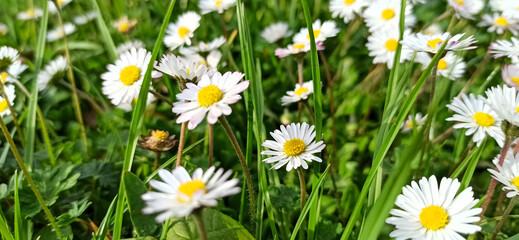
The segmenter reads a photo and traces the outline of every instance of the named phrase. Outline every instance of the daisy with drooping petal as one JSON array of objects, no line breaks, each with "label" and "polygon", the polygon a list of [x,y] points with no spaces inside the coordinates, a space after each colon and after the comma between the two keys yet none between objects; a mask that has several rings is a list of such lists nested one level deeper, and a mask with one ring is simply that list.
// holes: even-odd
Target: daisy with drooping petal
[{"label": "daisy with drooping petal", "polygon": [[133,48],[137,49],[142,48],[144,48],[144,44],[142,41],[138,40],[130,40],[132,41],[128,41],[117,46],[116,51],[118,55],[120,55],[128,51]]},{"label": "daisy with drooping petal", "polygon": [[6,71],[0,71],[0,80],[5,84],[6,82],[11,83],[18,79],[20,74],[25,71],[28,67],[27,65],[23,64],[21,60],[16,61],[10,65]]},{"label": "daisy with drooping petal", "polygon": [[133,19],[128,19],[128,16],[122,16],[116,21],[112,23],[112,26],[117,29],[120,33],[127,33],[133,29],[136,25],[137,24],[137,20]]},{"label": "daisy with drooping petal", "polygon": [[294,90],[292,91],[288,91],[286,95],[281,98],[282,105],[287,105],[291,103],[302,101],[307,99],[309,95],[313,93],[313,82],[311,81],[307,81],[309,82],[304,82],[302,86],[298,83],[296,85]]},{"label": "daisy with drooping petal", "polygon": [[[275,50],[275,54],[278,58],[282,58],[291,55],[305,54],[306,52],[310,51],[311,47],[310,42],[305,42],[307,43],[298,43],[290,44],[285,48],[278,48]],[[324,46],[323,46],[322,42],[316,42],[316,49],[317,51],[324,50]]]},{"label": "daisy with drooping petal", "polygon": [[[103,73],[100,77],[104,80],[102,84],[103,85],[102,90],[105,95],[111,100],[112,104],[117,105],[121,103],[131,103],[134,99],[138,97],[141,86],[146,70],[151,59],[151,53],[142,48],[138,49],[132,48],[131,50],[121,55],[119,59],[115,61],[115,64],[110,64],[107,66],[108,72]],[[152,78],[160,77],[162,75],[157,72],[152,72]]]},{"label": "daisy with drooping petal", "polygon": [[74,18],[73,20],[76,25],[83,25],[96,18],[97,16],[97,12],[95,11],[89,11],[87,12],[79,15],[75,17]]},{"label": "daisy with drooping petal", "polygon": [[396,198],[395,205],[400,208],[389,211],[391,215],[385,222],[395,226],[395,230],[391,232],[389,236],[398,240],[411,239],[415,240],[432,239],[438,240],[461,239],[465,239],[460,234],[471,234],[480,231],[481,227],[475,224],[481,219],[477,215],[483,210],[480,208],[474,208],[478,202],[478,199],[474,199],[474,194],[471,187],[466,188],[456,196],[460,186],[458,179],[443,178],[439,184],[434,174],[428,179],[424,177],[417,183],[413,181],[408,185],[402,188],[402,193]]},{"label": "daisy with drooping petal", "polygon": [[499,155],[495,158],[494,158],[493,162],[497,169],[497,171],[493,169],[487,169],[492,175],[493,178],[500,182],[504,185],[502,190],[507,192],[506,196],[509,198],[513,198],[514,197],[519,196],[519,154],[514,155],[512,151],[508,151],[502,166],[499,165]]},{"label": "daisy with drooping petal", "polygon": [[164,38],[164,43],[171,51],[185,44],[191,45],[191,39],[194,35],[194,31],[200,26],[200,21],[201,17],[196,12],[191,11],[183,14],[178,18],[177,22],[169,24],[166,31],[166,35]]},{"label": "daisy with drooping petal", "polygon": [[8,28],[5,24],[0,23],[0,36],[5,36],[7,34]]},{"label": "daisy with drooping petal", "polygon": [[332,13],[332,17],[338,17],[343,18],[344,22],[347,23],[351,21],[355,16],[355,14],[363,15],[362,14],[362,12],[363,8],[369,5],[369,1],[365,0],[332,0],[330,3],[330,10]]},{"label": "daisy with drooping petal", "polygon": [[415,51],[422,52],[426,52],[437,53],[443,43],[448,40],[445,50],[456,51],[474,49],[478,47],[474,46],[470,46],[476,41],[472,35],[462,40],[461,39],[465,34],[458,34],[449,39],[450,33],[446,33],[433,35],[427,35],[420,33],[407,35],[401,42],[401,44]]},{"label": "daisy with drooping petal", "polygon": [[481,0],[448,0],[448,4],[455,10],[457,18],[458,17],[459,18],[463,17],[464,18],[473,19],[475,14],[476,15],[482,10],[484,6],[484,2]]},{"label": "daisy with drooping petal", "polygon": [[237,0],[200,0],[198,4],[198,6],[201,10],[202,14],[204,15],[211,12],[216,11],[220,14],[221,14],[226,10],[235,5],[236,1]]},{"label": "daisy with drooping petal", "polygon": [[[49,0],[48,3],[48,11],[51,13],[56,13],[58,10],[58,8],[61,9],[70,3],[73,0],[57,0],[56,3],[53,1]],[[56,5],[57,3],[57,7]]]},{"label": "daisy with drooping petal", "polygon": [[214,73],[214,69],[209,69],[206,65],[199,62],[192,61],[186,63],[182,58],[178,57],[173,54],[167,54],[169,55],[164,55],[159,64],[154,69],[171,76],[183,84],[187,82],[191,82],[196,83],[202,79],[202,76],[207,74],[210,78]]},{"label": "daisy with drooping petal", "polygon": [[187,83],[186,88],[181,93],[176,95],[179,102],[175,102],[172,111],[177,114],[180,114],[176,121],[178,123],[188,122],[188,129],[193,129],[207,116],[207,120],[209,124],[215,124],[219,117],[223,115],[230,115],[232,111],[230,104],[234,104],[241,99],[240,93],[247,89],[249,82],[248,80],[240,81],[245,75],[238,72],[227,72],[223,75],[217,71],[211,76],[204,74],[201,79],[196,85],[193,83]]},{"label": "daisy with drooping petal", "polygon": [[37,80],[38,89],[39,91],[43,91],[47,86],[50,82],[62,76],[67,69],[68,67],[67,60],[62,56],[58,56],[55,60],[51,61],[39,74]]},{"label": "daisy with drooping petal", "polygon": [[6,71],[10,65],[17,61],[19,57],[19,52],[15,49],[11,47],[6,46],[2,46],[1,48],[0,46],[0,71]]},{"label": "daisy with drooping petal", "polygon": [[408,116],[407,120],[403,123],[402,124],[401,128],[404,133],[412,130],[417,127],[422,126],[425,122],[427,118],[427,114],[426,116],[422,116],[422,113],[416,113],[414,116],[410,115]]},{"label": "daisy with drooping petal", "polygon": [[0,116],[2,116],[10,114],[9,108],[9,104],[11,107],[14,103],[14,100],[16,96],[15,94],[15,90],[13,85],[4,85],[4,89],[6,94],[9,101],[9,102],[5,99],[4,99],[2,94],[0,94]]},{"label": "daisy with drooping petal", "polygon": [[[398,29],[401,4],[401,0],[376,0],[375,2],[371,2],[369,6],[364,12],[365,21],[371,32],[373,33],[383,28]],[[411,27],[415,24],[416,20],[415,16],[412,13],[412,5],[407,5],[405,11],[405,27]]]},{"label": "daisy with drooping petal", "polygon": [[501,119],[507,121],[515,126],[519,126],[519,97],[515,89],[504,85],[500,86],[493,87],[489,89],[485,92],[487,96],[486,101],[492,108]]},{"label": "daisy with drooping petal", "polygon": [[506,30],[510,30],[514,35],[517,35],[519,29],[519,25],[517,21],[507,16],[502,15],[498,13],[494,13],[493,15],[487,14],[483,15],[482,18],[483,21],[478,24],[478,26],[489,26],[488,30],[486,31],[491,32],[495,32],[500,35],[504,33]]},{"label": "daisy with drooping petal", "polygon": [[262,38],[264,38],[267,42],[272,43],[274,43],[278,41],[291,35],[292,33],[293,32],[289,30],[289,27],[287,23],[282,22],[278,22],[270,25],[265,28],[261,33]]},{"label": "daisy with drooping petal", "polygon": [[[451,80],[455,80],[461,78],[465,72],[466,65],[462,58],[458,56],[452,52],[448,52],[445,56],[438,61],[437,70],[437,74]],[[424,69],[431,63],[432,57],[428,54],[423,52],[419,52],[416,57],[416,61],[421,63]]]},{"label": "daisy with drooping petal", "polygon": [[519,91],[519,65],[505,65],[502,69],[502,76],[503,80],[507,83],[507,85],[516,89],[516,91]]},{"label": "daisy with drooping petal", "polygon": [[[336,36],[339,31],[336,26],[336,23],[333,21],[326,21],[321,24],[321,20],[317,19],[312,25],[314,38],[315,38],[315,42],[323,42],[328,38]],[[293,38],[293,42],[297,44],[304,43],[309,43],[310,41],[310,36],[308,30],[306,27],[301,29],[299,33],[296,34]]]},{"label": "daisy with drooping petal", "polygon": [[511,41],[503,40],[497,40],[496,43],[492,43],[490,46],[490,53],[492,53],[494,58],[498,58],[506,56],[510,58],[517,57],[519,57],[519,38],[515,38],[513,37],[512,36]]},{"label": "daisy with drooping petal", "polygon": [[158,174],[162,181],[155,180],[151,180],[150,185],[159,192],[150,191],[142,195],[142,199],[146,202],[146,207],[141,211],[145,214],[161,213],[156,216],[156,222],[161,223],[172,217],[183,217],[187,216],[196,209],[204,207],[213,207],[217,205],[217,200],[229,196],[239,193],[241,190],[238,185],[239,179],[228,179],[232,174],[231,170],[225,171],[221,168],[216,171],[214,165],[204,172],[201,168],[196,169],[191,177],[188,173],[182,166],[178,166],[172,172],[162,169],[159,170]]},{"label": "daisy with drooping petal", "polygon": [[[389,69],[391,69],[394,63],[394,59],[395,55],[398,45],[398,41],[400,36],[398,30],[396,31],[392,29],[386,28],[374,32],[368,37],[368,41],[366,45],[369,51],[369,56],[374,57],[373,63],[386,63]],[[400,60],[401,63],[410,58],[413,53],[407,48],[402,48]],[[407,32],[403,35],[407,35],[409,31],[405,31]]]},{"label": "daisy with drooping petal", "polygon": [[62,26],[64,27],[59,26],[54,29],[49,31],[47,34],[47,42],[52,42],[61,39],[66,35],[70,35],[71,33],[75,32],[76,28],[74,24],[70,23],[66,23]]},{"label": "daisy with drooping petal", "polygon": [[17,18],[20,20],[33,20],[37,19],[43,15],[43,10],[42,10],[38,8],[32,8],[34,9],[29,9],[23,12],[18,13]]},{"label": "daisy with drooping petal", "polygon": [[262,160],[266,163],[277,163],[271,168],[278,169],[286,165],[286,172],[301,167],[308,169],[308,162],[316,161],[317,162],[322,162],[322,159],[312,154],[321,152],[326,146],[323,141],[315,142],[315,136],[316,134],[314,130],[315,126],[310,126],[306,123],[293,123],[285,127],[281,124],[280,129],[270,133],[274,140],[267,140],[261,145],[270,149],[261,152],[262,155],[268,155],[273,156]]},{"label": "daisy with drooping petal", "polygon": [[456,113],[452,117],[445,119],[448,121],[454,121],[459,122],[454,125],[454,129],[465,128],[467,129],[465,135],[469,136],[473,134],[472,140],[479,146],[485,138],[487,134],[493,138],[497,142],[499,146],[503,146],[505,136],[501,129],[501,119],[491,107],[485,103],[484,97],[480,96],[476,97],[471,93],[468,97],[466,94],[462,94],[460,99],[456,97],[452,100],[452,103],[447,105],[447,107]]}]

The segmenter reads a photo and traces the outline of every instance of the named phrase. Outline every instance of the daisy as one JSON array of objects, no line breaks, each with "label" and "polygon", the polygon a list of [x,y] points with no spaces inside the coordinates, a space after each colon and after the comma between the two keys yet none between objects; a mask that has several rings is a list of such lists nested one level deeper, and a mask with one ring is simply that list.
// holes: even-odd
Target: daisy
[{"label": "daisy", "polygon": [[414,181],[402,189],[403,193],[398,196],[394,204],[400,208],[389,211],[391,215],[385,222],[395,226],[395,230],[390,233],[390,237],[398,240],[409,239],[417,240],[422,239],[434,239],[438,240],[459,239],[465,239],[459,234],[471,234],[480,231],[482,227],[475,225],[480,219],[477,215],[483,210],[480,208],[474,208],[478,202],[478,199],[474,199],[472,188],[468,187],[455,196],[461,186],[457,179],[443,178],[439,185],[434,175],[428,179],[424,177],[417,183]]},{"label": "daisy", "polygon": [[5,36],[7,34],[8,28],[5,24],[0,23],[0,34],[1,36]]},{"label": "daisy", "polygon": [[77,30],[74,24],[70,23],[66,23],[62,26],[64,27],[58,26],[58,27],[54,29],[49,31],[47,34],[47,42],[52,42],[61,39],[66,35],[69,35]]},{"label": "daisy", "polygon": [[[401,0],[377,0],[374,2],[370,3],[369,7],[364,11],[364,15],[366,23],[370,30],[370,32],[375,32],[380,29],[385,28],[398,29],[401,4]],[[405,11],[405,27],[411,27],[416,23],[416,19],[412,13],[412,6],[407,4]]]},{"label": "daisy", "polygon": [[[305,42],[307,43],[298,43],[290,44],[285,48],[278,48],[275,50],[275,54],[278,58],[282,58],[291,55],[305,54],[307,52],[311,50],[310,46],[311,46],[309,42]],[[316,42],[316,49],[317,51],[324,50],[324,46],[323,46],[322,42]]]},{"label": "daisy", "polygon": [[[398,45],[399,36],[399,32],[389,28],[385,28],[374,32],[368,37],[368,41],[366,45],[369,51],[369,56],[374,56],[373,63],[386,63],[389,69],[391,69],[393,65],[395,55]],[[413,53],[407,48],[402,48],[402,51],[400,61],[401,63],[410,58]],[[403,35],[407,35],[410,31],[406,31]]]},{"label": "daisy", "polygon": [[183,58],[186,59],[185,62],[196,62],[202,64],[200,65],[205,65],[210,69],[208,70],[212,70],[216,69],[222,57],[222,53],[220,51],[216,50],[209,52],[209,54],[206,53],[207,56],[205,57],[197,53],[194,53],[181,50],[180,52],[183,54]]},{"label": "daisy", "polygon": [[484,98],[481,96],[476,97],[471,93],[468,97],[466,94],[462,94],[460,99],[456,97],[452,100],[451,104],[448,104],[447,107],[456,113],[452,117],[445,119],[448,121],[454,121],[459,122],[454,125],[455,129],[464,128],[468,129],[465,134],[468,136],[473,134],[472,140],[479,146],[485,138],[487,134],[496,140],[499,146],[503,146],[505,136],[501,129],[501,119],[497,113],[486,103]]},{"label": "daisy", "polygon": [[[55,1],[51,1],[49,0],[48,3],[48,11],[51,13],[56,13],[58,11],[57,8],[61,9],[72,1],[73,0],[56,0],[56,3],[53,2]],[[56,5],[57,3],[57,7]]]},{"label": "daisy", "polygon": [[[317,19],[312,25],[314,38],[315,38],[315,42],[323,42],[328,38],[336,36],[339,31],[340,30],[336,27],[336,23],[333,21],[325,21],[325,22],[321,24],[321,20]],[[310,36],[308,30],[306,27],[301,29],[299,33],[296,34],[293,38],[293,42],[298,44],[301,43],[306,43],[310,42]]]},{"label": "daisy", "polygon": [[502,69],[502,77],[505,82],[511,87],[515,88],[517,92],[518,90],[519,92],[519,65],[505,65]]},{"label": "daisy", "polygon": [[428,35],[432,35],[441,34],[443,33],[442,29],[439,24],[432,24],[423,30],[422,31],[423,34]]},{"label": "daisy", "polygon": [[506,56],[510,58],[517,57],[519,57],[519,38],[515,38],[513,37],[512,36],[511,41],[503,40],[497,40],[497,42],[490,45],[490,53],[492,53],[494,58],[498,58]]},{"label": "daisy", "polygon": [[112,26],[117,29],[120,33],[127,33],[133,29],[136,25],[137,24],[137,20],[133,19],[128,19],[128,16],[123,16],[116,21],[112,23]]},{"label": "daisy", "polygon": [[237,0],[200,0],[198,6],[201,10],[202,14],[204,15],[213,11],[217,11],[220,15],[221,14],[226,10],[235,5],[236,1]]},{"label": "daisy", "polygon": [[[465,62],[463,62],[463,58],[458,56],[452,52],[448,52],[445,56],[438,61],[437,70],[437,74],[451,80],[455,80],[461,78],[465,72],[466,66]],[[424,69],[429,65],[432,59],[430,55],[426,53],[421,52],[416,55],[416,61],[421,63]]]},{"label": "daisy", "polygon": [[9,104],[6,99],[4,99],[2,94],[0,94],[0,116],[4,116],[10,114],[9,107],[9,105],[12,106],[14,102],[15,96],[16,98],[14,86],[12,85],[4,85],[4,90],[6,94],[9,101]]},{"label": "daisy", "polygon": [[493,15],[487,14],[483,15],[482,18],[482,22],[479,23],[478,26],[489,26],[489,27],[487,31],[490,32],[495,32],[500,35],[504,33],[507,30],[511,30],[509,31],[513,33],[511,34],[517,35],[519,27],[519,25],[517,21],[507,16],[502,15],[498,13],[494,13]]},{"label": "daisy", "polygon": [[493,161],[493,162],[497,169],[497,171],[492,169],[487,169],[492,175],[493,178],[500,182],[504,185],[502,190],[507,192],[506,196],[509,198],[513,198],[514,197],[519,196],[519,154],[513,155],[512,151],[508,151],[502,166],[498,165],[499,159],[498,155]]},{"label": "daisy", "polygon": [[[116,105],[117,108],[122,110],[126,112],[132,111],[132,103],[128,103],[122,102],[118,105]],[[146,106],[148,106],[152,104],[152,103],[156,101],[156,97],[153,94],[149,93],[148,94]],[[137,103],[138,98],[134,98],[132,102],[135,103]]]},{"label": "daisy", "polygon": [[[114,62],[116,63],[107,65],[108,72],[103,73],[100,77],[104,80],[102,84],[103,85],[102,90],[105,95],[111,100],[112,104],[117,105],[121,103],[131,103],[133,99],[138,98],[141,86],[146,70],[151,59],[151,53],[142,48],[138,49],[132,48],[131,50],[121,54],[120,58]],[[157,72],[152,72],[152,77],[155,78],[162,76]]]},{"label": "daisy", "polygon": [[97,16],[97,12],[95,11],[89,11],[85,13],[77,16],[76,17],[75,16],[73,20],[76,25],[83,25],[96,18]]},{"label": "daisy", "polygon": [[145,214],[161,213],[156,216],[156,222],[161,223],[172,217],[185,217],[195,210],[204,207],[213,207],[217,205],[217,200],[229,196],[239,193],[241,190],[238,185],[239,179],[228,179],[233,174],[231,170],[225,171],[221,168],[216,171],[214,165],[204,172],[201,168],[196,169],[191,177],[183,167],[179,166],[170,172],[161,168],[158,173],[162,181],[153,180],[149,181],[151,186],[159,192],[150,191],[142,195],[142,199],[146,202],[146,207],[141,211]]},{"label": "daisy", "polygon": [[10,65],[18,60],[19,56],[19,54],[17,50],[13,48],[7,46],[4,46],[0,47],[0,71],[4,71],[7,70]]},{"label": "daisy", "polygon": [[133,48],[139,49],[140,48],[144,48],[144,44],[142,41],[138,40],[131,40],[117,46],[116,51],[118,55],[120,55],[128,51]]},{"label": "daisy", "polygon": [[29,9],[23,12],[18,13],[17,18],[20,20],[33,20],[37,19],[43,15],[43,10],[42,10],[38,8],[32,8],[34,9]]},{"label": "daisy", "polygon": [[338,17],[343,18],[344,22],[347,23],[352,20],[355,16],[355,14],[363,15],[362,14],[362,12],[363,8],[369,5],[369,1],[365,0],[332,0],[330,3],[330,10],[332,13],[332,17]]},{"label": "daisy", "polygon": [[20,74],[25,71],[28,67],[27,65],[23,64],[21,60],[16,61],[10,65],[6,71],[0,71],[0,79],[4,84],[7,82],[11,83],[18,79]]},{"label": "daisy", "polygon": [[208,43],[203,42],[199,42],[199,44],[195,46],[191,47],[188,47],[181,49],[181,52],[187,53],[184,55],[191,54],[196,54],[196,53],[204,55],[214,50],[216,50],[220,47],[226,42],[225,37],[221,36]]},{"label": "daisy", "polygon": [[317,162],[322,162],[322,159],[312,154],[316,153],[320,153],[326,146],[323,141],[315,142],[315,136],[316,134],[314,130],[315,126],[310,126],[306,123],[293,123],[285,127],[281,124],[280,129],[270,133],[270,135],[276,140],[266,140],[261,146],[271,149],[260,152],[263,155],[270,155],[273,157],[268,157],[262,161],[266,163],[277,163],[271,168],[278,169],[286,164],[286,172],[301,167],[308,170],[308,162],[316,161]]},{"label": "daisy", "polygon": [[199,62],[191,61],[187,62],[181,58],[176,56],[173,54],[167,54],[169,55],[164,55],[159,64],[155,68],[155,69],[172,77],[179,81],[183,85],[187,82],[191,82],[196,83],[201,80],[203,75],[210,75],[207,77],[211,77],[214,73],[215,69],[209,69],[206,65]]},{"label": "daisy", "polygon": [[503,15],[509,17],[511,17],[517,20],[519,20],[519,2],[515,0],[504,0]]},{"label": "daisy", "polygon": [[37,83],[38,89],[39,91],[43,91],[47,86],[50,82],[63,76],[64,73],[68,68],[67,60],[62,56],[58,56],[55,60],[51,61],[39,74],[37,78]]},{"label": "daisy", "polygon": [[304,82],[302,86],[298,83],[296,85],[294,90],[292,91],[288,91],[286,95],[281,98],[282,105],[287,105],[291,103],[298,102],[302,100],[306,100],[307,99],[309,95],[313,93],[313,82],[311,81],[307,81],[309,82]]},{"label": "daisy", "polygon": [[194,35],[194,31],[200,26],[200,21],[201,17],[196,12],[191,11],[183,14],[179,17],[176,23],[170,23],[166,32],[166,36],[164,38],[164,43],[171,51],[185,44],[191,45],[191,39]]},{"label": "daisy", "polygon": [[207,116],[207,120],[209,124],[214,124],[221,115],[230,115],[233,109],[228,105],[235,103],[241,99],[240,93],[248,88],[250,82],[247,80],[239,82],[245,75],[238,72],[228,72],[223,75],[217,72],[211,77],[205,73],[196,85],[193,83],[187,83],[186,88],[180,93],[175,96],[181,102],[175,102],[172,111],[180,115],[175,122],[179,123],[188,122],[188,129],[193,129]]},{"label": "daisy", "polygon": [[426,52],[437,53],[444,41],[448,41],[445,50],[456,51],[474,49],[478,47],[474,46],[470,46],[477,41],[471,35],[465,39],[460,40],[465,34],[458,34],[449,39],[450,33],[447,33],[431,35],[427,35],[420,33],[407,35],[401,42],[401,44],[415,51],[422,52]]},{"label": "daisy", "polygon": [[401,128],[403,133],[411,131],[413,128],[421,126],[424,124],[427,118],[427,114],[426,116],[422,116],[422,113],[416,113],[416,115],[415,116],[409,115],[406,121],[403,123],[402,124]]},{"label": "daisy", "polygon": [[463,18],[473,19],[475,14],[476,15],[482,10],[484,6],[484,2],[481,0],[448,0],[448,4],[454,9],[458,18],[464,17]]},{"label": "daisy", "polygon": [[492,10],[494,11],[503,12],[505,10],[506,4],[506,0],[493,0],[488,2]]},{"label": "daisy", "polygon": [[504,85],[502,86],[492,87],[486,91],[487,98],[486,100],[487,104],[491,106],[496,113],[498,117],[516,126],[519,126],[519,97],[514,89]]},{"label": "daisy", "polygon": [[264,38],[267,42],[272,43],[274,43],[278,41],[291,35],[292,31],[289,30],[289,27],[287,23],[283,22],[279,22],[270,25],[265,28],[261,33],[262,38]]}]

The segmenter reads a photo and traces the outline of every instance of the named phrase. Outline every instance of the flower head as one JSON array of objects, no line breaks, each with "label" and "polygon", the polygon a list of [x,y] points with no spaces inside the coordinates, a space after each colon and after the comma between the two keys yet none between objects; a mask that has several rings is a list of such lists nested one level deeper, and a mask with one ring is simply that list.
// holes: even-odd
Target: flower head
[{"label": "flower head", "polygon": [[516,91],[519,91],[519,65],[505,65],[502,69],[502,76],[503,80],[507,83],[507,85],[516,89]]},{"label": "flower head", "polygon": [[202,14],[206,14],[211,12],[216,11],[220,14],[221,14],[226,10],[230,8],[236,4],[236,0],[200,0],[198,4],[198,6],[201,10]]},{"label": "flower head", "polygon": [[166,35],[164,38],[164,43],[171,51],[185,44],[191,45],[191,40],[194,36],[194,32],[200,25],[200,21],[201,17],[196,13],[191,11],[185,13],[181,15],[175,23],[170,23],[166,31]]},{"label": "flower head", "polygon": [[510,58],[517,57],[519,57],[519,38],[515,38],[513,37],[512,36],[511,41],[501,40],[497,40],[497,42],[490,45],[490,53],[492,53],[494,58],[498,58],[506,56]]},{"label": "flower head", "polygon": [[363,15],[362,14],[363,9],[369,5],[369,1],[365,0],[331,0],[330,3],[330,10],[332,13],[332,17],[338,17],[343,18],[344,22],[347,23],[351,21],[355,16],[355,14]]},{"label": "flower head", "polygon": [[496,170],[492,169],[487,169],[492,175],[493,178],[500,182],[504,185],[502,190],[507,192],[506,196],[509,198],[513,198],[514,197],[519,196],[519,154],[514,155],[512,151],[508,151],[502,166],[498,165],[499,159],[499,154],[493,161],[493,162],[497,169]]},{"label": "flower head", "polygon": [[133,19],[128,19],[128,16],[122,16],[116,21],[112,23],[112,26],[117,29],[118,32],[123,33],[127,33],[131,31],[136,25],[137,24],[137,20]]},{"label": "flower head", "polygon": [[[391,69],[394,63],[394,59],[397,48],[400,35],[399,32],[392,29],[387,28],[385,29],[381,29],[372,33],[373,34],[368,37],[368,41],[366,45],[369,51],[369,56],[374,56],[373,63],[386,63],[389,69]],[[408,59],[410,59],[413,53],[407,48],[402,48],[400,60],[401,63]],[[410,31],[406,31],[403,35],[407,35]]]},{"label": "flower head", "polygon": [[5,36],[7,33],[8,29],[7,25],[0,23],[0,36]]},{"label": "flower head", "polygon": [[6,71],[0,71],[0,80],[5,84],[6,82],[11,83],[18,79],[20,74],[25,71],[28,67],[27,65],[23,64],[21,60],[16,61],[10,65]]},{"label": "flower head", "polygon": [[[466,65],[462,57],[458,56],[452,52],[448,52],[445,56],[438,61],[437,69],[437,73],[442,76],[451,80],[455,80],[461,78],[465,72],[466,68]],[[421,63],[424,69],[429,65],[432,59],[430,55],[423,52],[421,52],[416,55],[416,61]]]},{"label": "flower head", "polygon": [[482,22],[479,23],[478,26],[489,26],[488,31],[489,32],[495,32],[500,35],[502,35],[506,30],[510,30],[514,35],[517,35],[519,28],[519,24],[517,20],[508,16],[502,14],[496,13],[492,14],[494,15],[487,14],[483,15],[482,18]]},{"label": "flower head", "polygon": [[475,14],[476,15],[482,10],[484,6],[484,2],[481,0],[448,0],[448,4],[454,9],[458,18],[464,17],[463,18],[473,19]]},{"label": "flower head", "polygon": [[288,91],[286,95],[281,98],[282,105],[287,105],[291,103],[302,101],[307,99],[309,95],[313,93],[313,82],[311,81],[307,81],[309,82],[304,82],[302,86],[298,83],[297,83],[294,90],[292,91]]},{"label": "flower head", "polygon": [[[334,21],[326,21],[321,24],[321,20],[317,19],[312,25],[313,31],[313,35],[315,39],[315,42],[324,42],[328,38],[336,36],[339,31]],[[310,35],[307,27],[301,29],[299,33],[296,34],[293,38],[293,42],[297,44],[304,44],[310,42]]]},{"label": "flower head", "polygon": [[[306,52],[310,51],[311,47],[310,42],[305,42],[307,43],[298,43],[290,44],[285,48],[277,48],[275,51],[275,55],[280,58],[283,58],[290,55],[295,55],[306,54]],[[317,51],[324,50],[324,46],[323,46],[322,42],[316,42],[316,49]]]},{"label": "flower head", "polygon": [[3,46],[1,47],[0,48],[0,71],[6,71],[9,67],[12,64],[17,61],[19,57],[19,52],[15,49],[7,46]]},{"label": "flower head", "polygon": [[43,15],[43,10],[42,10],[38,8],[33,8],[31,9],[27,9],[26,11],[20,12],[18,13],[17,18],[20,20],[33,20],[37,19]]},{"label": "flower head", "polygon": [[412,116],[413,115],[409,115],[407,119],[401,126],[402,132],[408,132],[414,129],[415,128],[420,126],[424,124],[427,118],[427,115],[423,116],[422,117],[422,113],[416,113],[416,115]]},{"label": "flower head", "polygon": [[169,135],[169,132],[160,130],[148,130],[148,136],[142,135],[141,134],[141,138],[138,142],[138,146],[141,148],[156,152],[166,152],[173,148],[176,144],[178,140],[175,140],[175,135]]},{"label": "flower head", "polygon": [[9,107],[13,105],[15,97],[16,97],[15,92],[14,86],[12,85],[4,85],[4,89],[7,96],[7,100],[8,98],[9,102],[0,94],[0,116],[2,116],[10,114]]},{"label": "flower head", "polygon": [[464,34],[458,34],[449,39],[450,33],[447,33],[431,35],[427,35],[420,33],[415,34],[411,34],[405,37],[401,42],[402,45],[406,46],[415,51],[437,53],[441,46],[445,41],[448,41],[446,45],[445,50],[456,51],[474,49],[477,47],[471,45],[476,42],[473,36],[470,36],[465,39],[461,40]]},{"label": "flower head", "polygon": [[293,32],[289,30],[289,27],[287,23],[283,22],[280,22],[269,25],[261,32],[262,39],[263,37],[267,42],[272,43],[276,42],[291,35],[292,33]]},{"label": "flower head", "polygon": [[38,89],[39,91],[43,91],[47,86],[50,82],[60,77],[62,77],[63,73],[67,70],[68,66],[67,61],[63,56],[58,56],[55,60],[51,61],[39,74],[37,80]]},{"label": "flower head", "polygon": [[[367,25],[372,33],[384,28],[389,29],[398,29],[399,19],[401,7],[401,0],[377,0],[369,4],[368,8],[364,12],[364,17]],[[405,27],[411,27],[415,24],[416,20],[415,16],[412,13],[412,5],[407,5],[405,11]]]},{"label": "flower head", "polygon": [[89,11],[83,14],[77,15],[79,16],[74,17],[73,22],[77,25],[83,25],[96,18],[97,16],[97,12],[95,11]]},{"label": "flower head", "polygon": [[519,97],[514,89],[504,85],[502,86],[493,87],[485,91],[486,92],[487,97],[486,102],[495,112],[500,119],[505,120],[511,124],[519,127]]},{"label": "flower head", "polygon": [[48,3],[48,11],[51,13],[56,13],[58,10],[58,8],[61,9],[70,3],[73,0],[56,0],[56,2],[49,0]]},{"label": "flower head", "polygon": [[186,53],[196,53],[201,54],[208,53],[212,51],[216,50],[220,47],[226,42],[225,37],[221,36],[208,43],[203,42],[199,42],[199,44],[192,47],[188,47],[181,49]]},{"label": "flower head", "polygon": [[200,54],[187,51],[184,51],[185,48],[179,51],[183,54],[184,63],[185,62],[195,62],[200,64],[198,65],[206,65],[208,69],[209,75],[212,75],[216,69],[222,57],[222,53],[218,50],[214,50],[208,53],[202,53],[206,56],[205,57]]},{"label": "flower head", "polygon": [[188,82],[196,83],[201,80],[202,76],[206,74],[210,77],[213,75],[215,70],[209,68],[204,64],[200,62],[185,60],[172,54],[167,54],[169,55],[164,55],[159,64],[154,68],[176,79],[183,86]]},{"label": "flower head", "polygon": [[48,42],[52,42],[63,38],[65,35],[69,35],[76,31],[76,28],[74,24],[70,23],[66,23],[62,26],[64,27],[59,26],[54,29],[49,31],[47,34],[47,40]]}]

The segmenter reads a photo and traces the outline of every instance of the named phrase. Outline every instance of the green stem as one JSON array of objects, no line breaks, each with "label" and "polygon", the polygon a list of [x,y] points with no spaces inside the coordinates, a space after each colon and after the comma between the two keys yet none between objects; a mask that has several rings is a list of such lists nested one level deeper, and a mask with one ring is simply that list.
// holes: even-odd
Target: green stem
[{"label": "green stem", "polygon": [[510,213],[517,202],[518,201],[518,197],[515,197],[511,199],[510,202],[497,225],[493,233],[491,240],[492,240],[496,239],[497,235],[504,224]]},{"label": "green stem", "polygon": [[165,102],[172,107],[173,107],[173,102],[166,97],[162,95],[158,92],[154,90],[150,89],[150,93],[151,93],[156,97]]},{"label": "green stem", "polygon": [[301,199],[301,210],[303,209],[306,203],[306,184],[304,176],[304,173],[302,167],[299,167],[297,170],[299,178],[300,183]]},{"label": "green stem", "polygon": [[191,216],[192,216],[195,222],[198,232],[198,239],[201,240],[207,240],[207,233],[203,219],[202,212],[203,209],[201,208],[192,212]]},{"label": "green stem", "polygon": [[183,122],[181,126],[181,130],[180,134],[178,150],[177,154],[177,158],[176,165],[177,167],[181,165],[182,155],[185,142],[185,137],[187,129],[187,122]]},{"label": "green stem", "polygon": [[209,167],[211,167],[213,164],[213,158],[214,140],[214,132],[213,125],[208,123],[208,127],[209,141],[208,158],[209,163]]}]

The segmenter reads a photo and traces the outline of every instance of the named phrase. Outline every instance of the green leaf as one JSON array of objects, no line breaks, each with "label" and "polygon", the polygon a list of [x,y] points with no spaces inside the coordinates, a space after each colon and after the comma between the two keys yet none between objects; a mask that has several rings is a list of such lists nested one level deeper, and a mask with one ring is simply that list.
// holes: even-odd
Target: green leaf
[{"label": "green leaf", "polygon": [[141,197],[141,196],[148,191],[144,183],[134,174],[130,172],[126,171],[123,176],[126,196],[128,203],[131,220],[137,235],[141,237],[153,235],[157,230],[159,226],[155,221],[153,215],[144,215],[141,210],[145,207],[145,203]]},{"label": "green leaf", "polygon": [[270,185],[268,188],[268,193],[274,209],[287,211],[287,213],[297,213],[300,209],[300,193],[299,189],[293,186],[279,185]]}]

